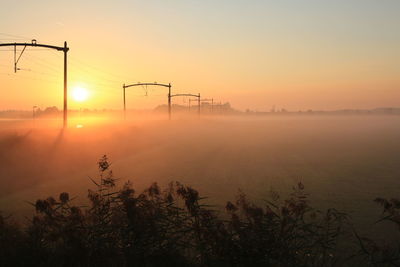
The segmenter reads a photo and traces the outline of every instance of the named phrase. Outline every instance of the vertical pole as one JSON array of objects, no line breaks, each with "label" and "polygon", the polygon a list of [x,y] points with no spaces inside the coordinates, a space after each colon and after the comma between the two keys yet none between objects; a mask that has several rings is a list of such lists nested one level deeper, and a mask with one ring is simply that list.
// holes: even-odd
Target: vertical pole
[{"label": "vertical pole", "polygon": [[67,42],[64,42],[64,81],[64,97],[63,116],[63,128],[65,129],[67,126],[67,111],[68,113],[67,106],[67,54],[68,50],[67,46]]},{"label": "vertical pole", "polygon": [[123,84],[123,104],[124,118],[126,121],[126,98],[125,93],[126,95],[125,88],[125,84]]},{"label": "vertical pole", "polygon": [[171,85],[169,82],[168,89],[169,87],[168,98],[168,112],[169,120],[171,120]]},{"label": "vertical pole", "polygon": [[17,70],[16,55],[16,44],[15,42],[14,49],[14,71],[16,74]]},{"label": "vertical pole", "polygon": [[189,99],[189,112],[190,114],[191,106],[191,99]]},{"label": "vertical pole", "polygon": [[35,127],[35,108],[38,106],[33,106],[32,109],[32,115],[33,127]]},{"label": "vertical pole", "polygon": [[211,113],[213,113],[213,97],[211,100]]},{"label": "vertical pole", "polygon": [[200,117],[201,102],[200,93],[198,95],[198,116]]}]

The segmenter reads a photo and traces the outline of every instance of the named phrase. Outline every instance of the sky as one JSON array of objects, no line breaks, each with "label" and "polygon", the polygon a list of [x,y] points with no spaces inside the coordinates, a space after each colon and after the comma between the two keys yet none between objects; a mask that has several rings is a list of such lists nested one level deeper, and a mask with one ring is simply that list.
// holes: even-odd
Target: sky
[{"label": "sky", "polygon": [[[38,1],[4,0],[0,12],[0,42],[29,42],[33,38],[39,43],[61,46],[66,40],[70,49],[68,53],[68,88],[71,93],[75,87],[85,87],[89,93],[88,101],[80,102],[69,99],[69,108],[122,109],[122,84],[145,82],[171,83],[173,93],[201,93],[202,97],[230,103],[236,108],[266,111],[273,107],[291,110],[320,109],[327,110],[351,108],[400,107],[400,1],[396,0],[229,0],[172,0],[56,1],[44,0]],[[62,107],[63,95],[63,53],[53,50],[27,47],[18,64],[20,71],[13,73],[13,47],[0,47],[0,109],[30,109],[35,105],[40,107],[55,106]],[[143,88],[134,86],[127,91],[127,107],[131,109],[151,108],[167,102],[166,89],[162,87]],[[187,98],[176,98],[173,103],[187,104]]]}]

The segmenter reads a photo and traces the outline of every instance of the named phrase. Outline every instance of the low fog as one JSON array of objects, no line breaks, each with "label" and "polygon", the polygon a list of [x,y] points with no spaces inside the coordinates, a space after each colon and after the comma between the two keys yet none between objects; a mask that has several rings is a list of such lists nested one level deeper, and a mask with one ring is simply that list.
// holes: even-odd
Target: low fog
[{"label": "low fog", "polygon": [[112,163],[112,168],[121,185],[129,179],[138,190],[156,182],[163,186],[172,181],[178,181],[194,187],[212,203],[222,206],[226,200],[233,199],[240,188],[253,200],[260,202],[268,198],[271,188],[286,196],[297,182],[303,182],[316,206],[321,208],[334,207],[349,212],[359,225],[371,223],[377,218],[380,208],[372,202],[375,197],[398,197],[398,180],[400,176],[400,118],[396,116],[294,116],[244,116],[208,117],[179,117],[169,121],[163,116],[146,117],[139,120],[134,117],[125,121],[119,116],[103,118],[74,118],[70,120],[68,130],[60,130],[60,121],[49,119],[25,120],[0,120],[0,211],[19,217],[34,210],[27,202],[68,191],[76,197],[75,201],[84,203],[88,188],[94,187],[89,178],[97,179],[97,160],[103,155],[107,155]]}]

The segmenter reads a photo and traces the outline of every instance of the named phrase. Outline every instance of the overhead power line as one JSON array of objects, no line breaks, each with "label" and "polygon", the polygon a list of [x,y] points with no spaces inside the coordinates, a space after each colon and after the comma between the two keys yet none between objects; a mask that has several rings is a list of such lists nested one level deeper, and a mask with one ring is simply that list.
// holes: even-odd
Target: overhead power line
[{"label": "overhead power line", "polygon": [[[30,43],[24,42],[26,43],[0,43],[0,47],[14,47],[14,71],[17,72],[18,68],[17,69],[17,64],[21,57],[26,47],[39,47],[57,50],[58,51],[62,51],[64,54],[64,94],[63,117],[63,127],[66,128],[67,126],[67,116],[68,112],[67,107],[67,51],[68,53],[69,49],[67,46],[67,42],[64,42],[64,46],[62,47],[44,44],[38,44],[34,38]],[[18,47],[23,47],[23,48],[17,60],[17,55],[16,48]]]}]

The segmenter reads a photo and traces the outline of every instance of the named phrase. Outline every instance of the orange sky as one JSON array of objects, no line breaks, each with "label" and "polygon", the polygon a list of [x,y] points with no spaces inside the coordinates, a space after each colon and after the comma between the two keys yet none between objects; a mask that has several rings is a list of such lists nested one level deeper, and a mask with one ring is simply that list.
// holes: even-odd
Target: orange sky
[{"label": "orange sky", "polygon": [[[200,93],[205,97],[228,102],[240,109],[268,110],[273,106],[290,110],[308,109],[372,108],[386,106],[400,106],[400,45],[399,18],[400,2],[396,0],[374,1],[343,0],[333,1],[300,0],[266,1],[179,1],[125,1],[69,1],[68,5],[54,1],[17,1],[6,3],[0,11],[0,42],[28,41],[34,38],[43,43],[62,46],[65,39],[70,47],[69,58],[69,87],[70,91],[76,86],[86,87],[90,93],[89,101],[80,103],[70,100],[70,108],[122,108],[121,84],[136,82],[171,82],[175,93]],[[0,109],[30,109],[33,105],[62,107],[62,53],[38,48],[27,49],[18,64],[23,70],[13,74],[13,52],[0,48]],[[128,108],[150,108],[166,102],[166,88],[153,88],[146,97],[143,88],[136,87],[128,92]],[[175,102],[183,105],[183,98]]]}]

